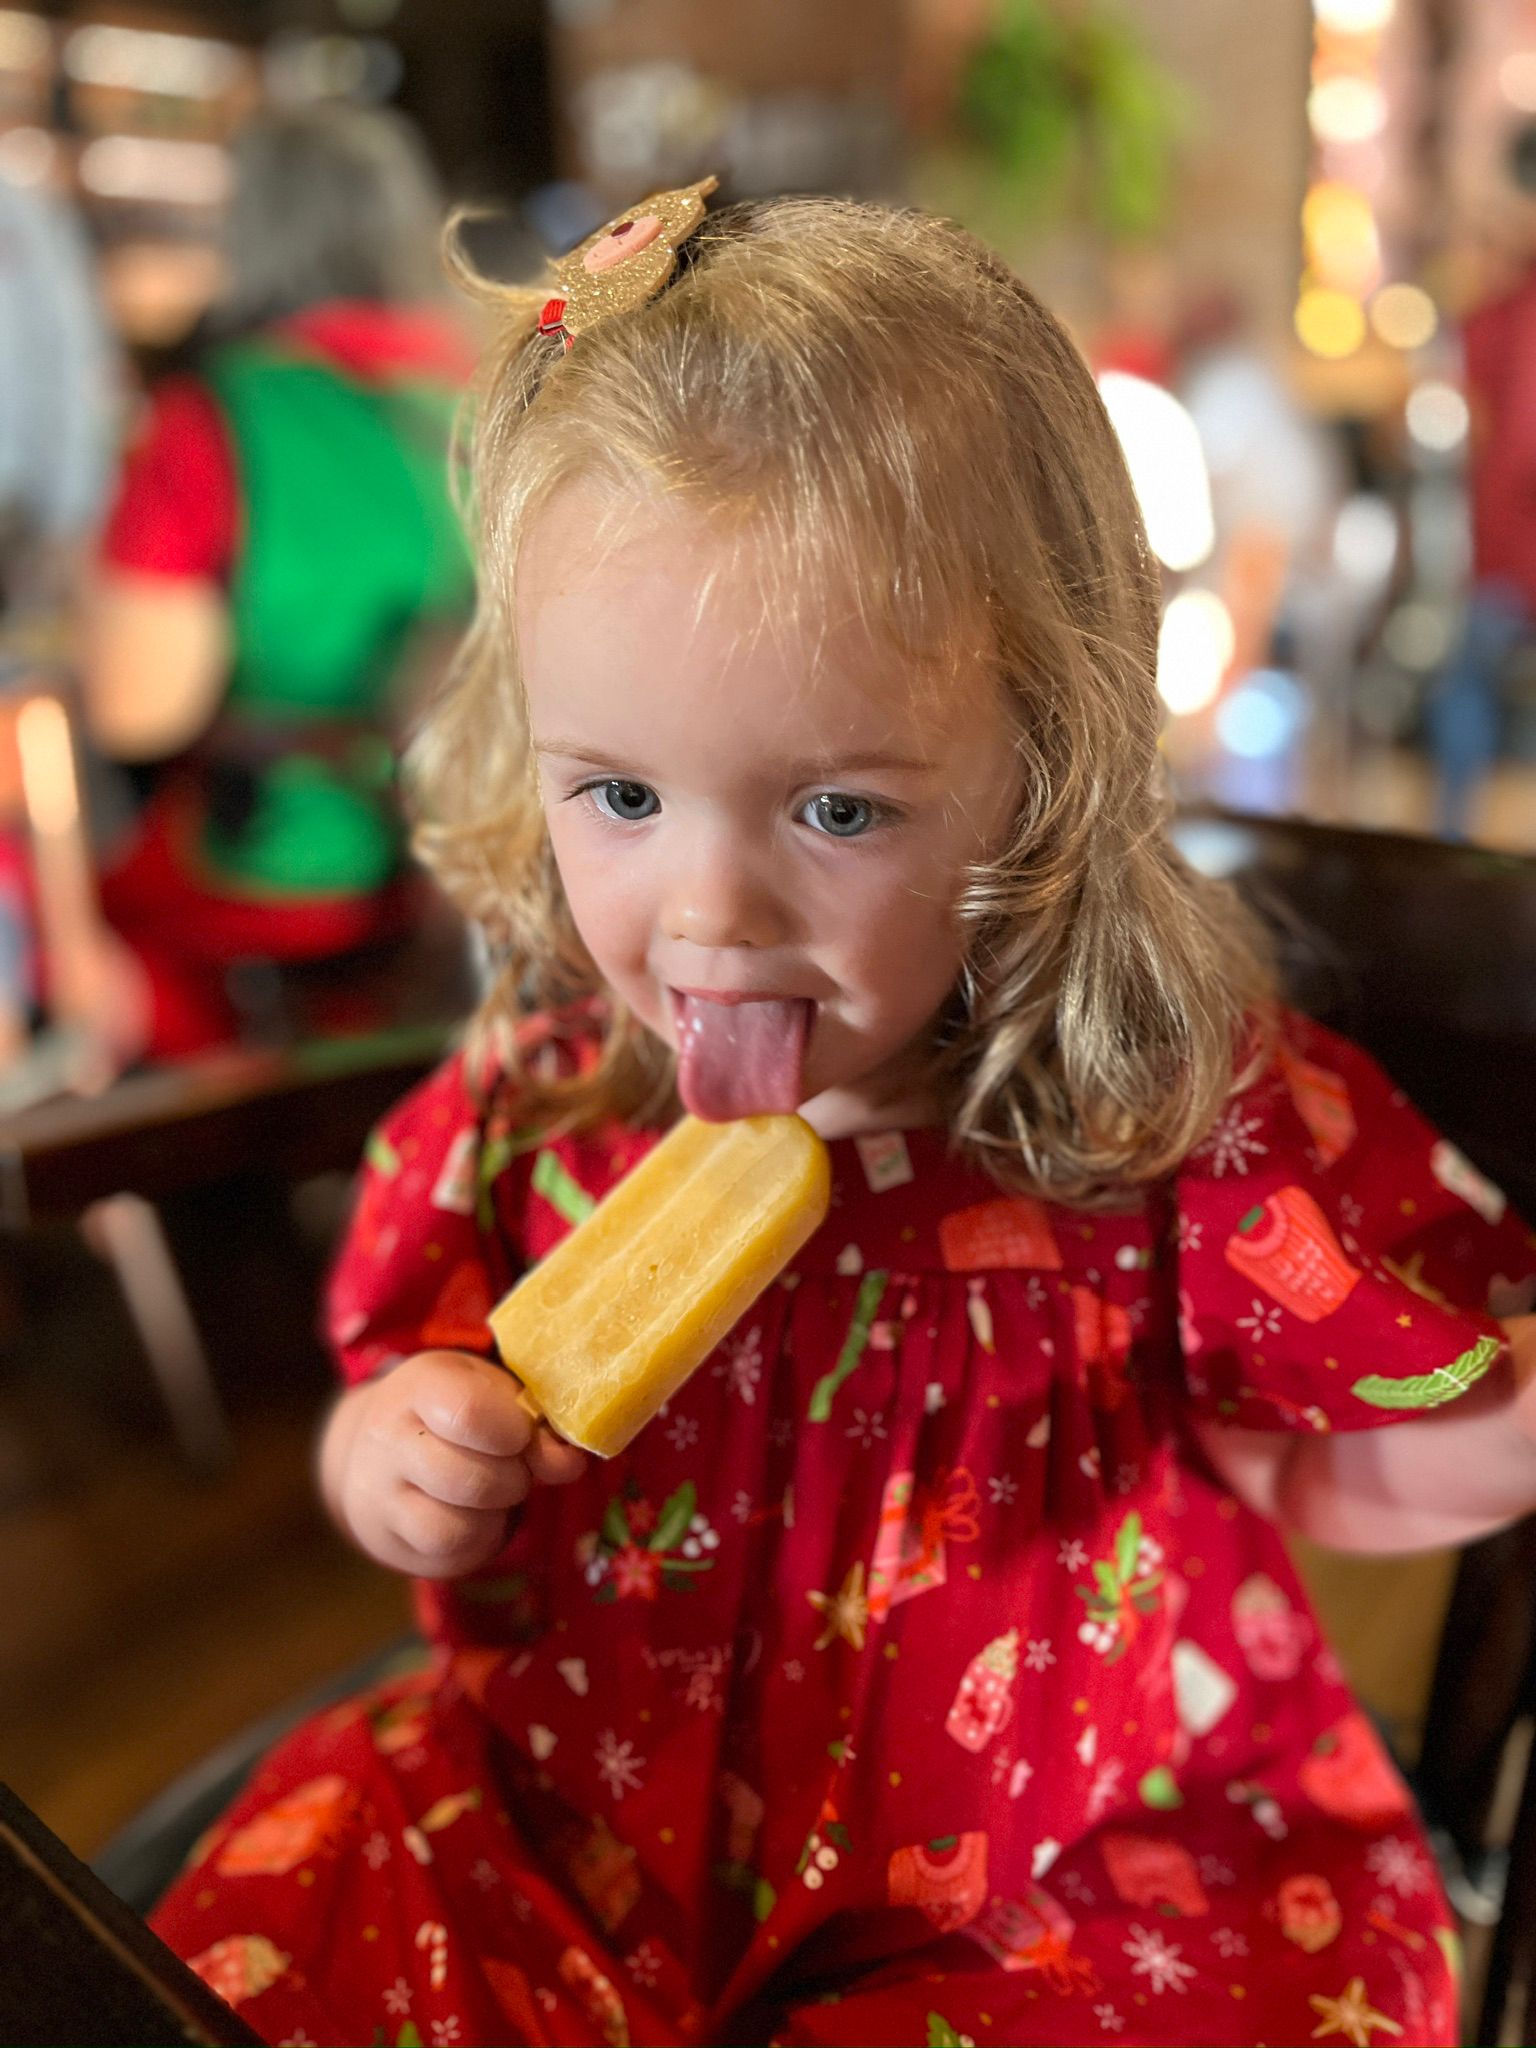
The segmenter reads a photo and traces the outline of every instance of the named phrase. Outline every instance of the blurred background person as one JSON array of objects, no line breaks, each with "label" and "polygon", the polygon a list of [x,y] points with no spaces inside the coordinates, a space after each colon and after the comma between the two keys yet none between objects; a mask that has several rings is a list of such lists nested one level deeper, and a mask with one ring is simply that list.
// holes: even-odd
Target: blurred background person
[{"label": "blurred background person", "polygon": [[1444,834],[1460,838],[1469,831],[1474,801],[1500,750],[1502,721],[1501,680],[1509,658],[1536,630],[1536,127],[1534,120],[1515,132],[1508,158],[1516,189],[1531,196],[1528,211],[1511,215],[1504,249],[1486,297],[1462,322],[1463,376],[1470,417],[1467,474],[1472,551],[1472,578],[1458,641],[1429,698],[1426,717],[1438,775],[1437,825]]},{"label": "blurred background person", "polygon": [[[38,183],[23,184],[0,172],[0,681],[12,706],[37,685],[37,664],[55,661],[109,485],[119,392],[119,358],[100,302],[90,241],[67,198]],[[94,1011],[90,974],[76,976],[58,951],[89,952],[89,903],[76,888],[68,891],[68,915],[54,921],[55,958],[40,960],[36,933],[38,888],[28,842],[18,746],[0,746],[0,1069],[9,1070],[26,1049],[45,971],[52,975],[54,1003]]]},{"label": "blurred background person", "polygon": [[327,102],[255,117],[235,141],[222,292],[184,351],[184,368],[159,383],[124,468],[106,527],[84,634],[82,685],[89,738],[110,759],[160,767],[131,841],[103,874],[103,909],[133,957],[119,1000],[138,1014],[145,1052],[171,1058],[235,1037],[240,1026],[229,969],[249,959],[292,963],[348,953],[403,935],[420,905],[395,796],[394,737],[421,672],[452,638],[467,609],[472,575],[448,481],[451,414],[472,362],[467,337],[447,300],[436,246],[444,205],[415,132],[394,112]]},{"label": "blurred background person", "polygon": [[0,602],[9,629],[18,610],[43,608],[64,598],[101,513],[110,473],[116,389],[115,353],[100,309],[89,242],[65,200],[43,187],[19,185],[0,172]]}]

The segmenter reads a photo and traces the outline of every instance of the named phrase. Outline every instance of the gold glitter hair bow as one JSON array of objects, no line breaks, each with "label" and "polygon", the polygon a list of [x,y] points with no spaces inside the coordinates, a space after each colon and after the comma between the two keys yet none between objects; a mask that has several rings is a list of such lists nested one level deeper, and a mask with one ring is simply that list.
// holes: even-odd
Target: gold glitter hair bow
[{"label": "gold glitter hair bow", "polygon": [[615,313],[634,310],[654,297],[672,277],[681,247],[705,219],[707,197],[717,188],[717,178],[709,177],[690,186],[653,195],[595,232],[552,267],[556,290],[545,305],[538,321],[539,334],[559,338],[568,351],[576,338]]}]

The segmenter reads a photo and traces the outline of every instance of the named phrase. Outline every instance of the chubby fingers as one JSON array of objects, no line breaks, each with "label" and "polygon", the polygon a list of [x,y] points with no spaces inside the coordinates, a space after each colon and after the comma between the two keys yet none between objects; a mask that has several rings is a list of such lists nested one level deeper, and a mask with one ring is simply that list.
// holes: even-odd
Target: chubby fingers
[{"label": "chubby fingers", "polygon": [[535,1431],[535,1420],[522,1403],[518,1381],[499,1366],[467,1354],[447,1351],[421,1354],[413,1363],[418,1367],[411,1405],[421,1425],[442,1443],[490,1458],[517,1457],[525,1451]]},{"label": "chubby fingers", "polygon": [[504,1512],[522,1503],[530,1484],[529,1465],[518,1455],[491,1455],[438,1437],[423,1424],[403,1438],[399,1477],[435,1500],[454,1507]]},{"label": "chubby fingers", "polygon": [[524,1456],[527,1468],[535,1482],[546,1485],[566,1485],[578,1479],[587,1468],[588,1454],[560,1437],[544,1422],[540,1422],[529,1441]]}]

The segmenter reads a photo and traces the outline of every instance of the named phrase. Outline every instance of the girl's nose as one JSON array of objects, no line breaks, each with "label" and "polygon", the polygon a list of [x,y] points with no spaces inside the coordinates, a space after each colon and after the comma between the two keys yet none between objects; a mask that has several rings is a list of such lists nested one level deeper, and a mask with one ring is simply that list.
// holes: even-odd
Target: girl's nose
[{"label": "girl's nose", "polygon": [[716,847],[704,849],[673,877],[662,907],[662,923],[667,939],[713,948],[747,946],[761,948],[781,942],[785,934],[784,919],[770,882]]}]

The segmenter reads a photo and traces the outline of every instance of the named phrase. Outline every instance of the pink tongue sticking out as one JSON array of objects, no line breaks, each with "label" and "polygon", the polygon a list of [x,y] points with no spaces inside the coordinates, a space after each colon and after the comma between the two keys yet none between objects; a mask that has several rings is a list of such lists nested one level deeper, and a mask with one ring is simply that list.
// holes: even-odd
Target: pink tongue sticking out
[{"label": "pink tongue sticking out", "polygon": [[814,1005],[804,1000],[752,1000],[727,1004],[684,995],[678,999],[678,1087],[687,1111],[708,1121],[726,1121],[753,1115],[794,1112],[803,1098],[802,1069]]}]

